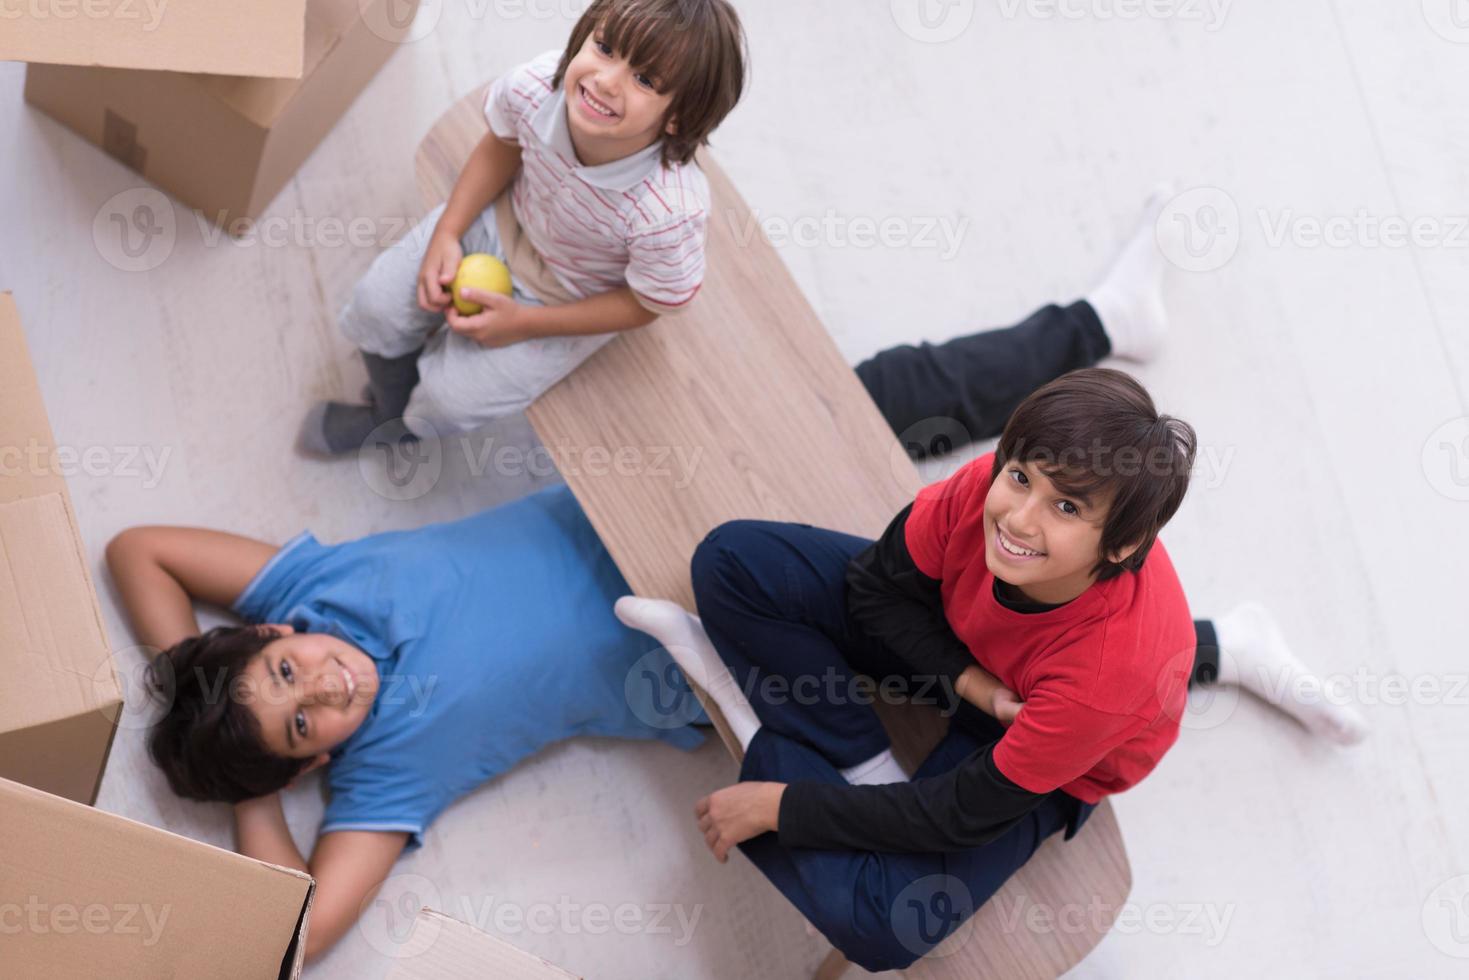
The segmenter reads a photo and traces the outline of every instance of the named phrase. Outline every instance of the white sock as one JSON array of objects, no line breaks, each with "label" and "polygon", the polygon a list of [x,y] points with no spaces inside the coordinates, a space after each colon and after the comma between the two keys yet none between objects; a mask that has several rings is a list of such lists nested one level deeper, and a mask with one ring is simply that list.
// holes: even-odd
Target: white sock
[{"label": "white sock", "polygon": [[715,701],[732,733],[743,749],[747,747],[762,724],[706,634],[699,619],[671,601],[625,596],[615,602],[614,612],[625,625],[651,635],[665,647],[688,679],[699,687]]},{"label": "white sock", "polygon": [[852,785],[881,785],[908,781],[909,777],[903,770],[892,753],[891,749],[886,749],[873,757],[850,768],[840,770],[841,775]]},{"label": "white sock", "polygon": [[1169,185],[1158,187],[1149,199],[1141,221],[1100,285],[1085,297],[1096,312],[1111,343],[1113,356],[1140,362],[1151,360],[1166,337],[1168,324],[1162,289],[1167,260],[1158,239],[1158,235],[1180,233],[1176,228],[1157,228],[1158,218],[1174,193]]},{"label": "white sock", "polygon": [[1327,698],[1322,679],[1310,671],[1291,651],[1272,615],[1259,603],[1247,601],[1214,621],[1220,649],[1219,683],[1242,686],[1295,718],[1313,733],[1342,745],[1351,745],[1361,741],[1368,733],[1366,721],[1357,710],[1349,705],[1337,704]]}]

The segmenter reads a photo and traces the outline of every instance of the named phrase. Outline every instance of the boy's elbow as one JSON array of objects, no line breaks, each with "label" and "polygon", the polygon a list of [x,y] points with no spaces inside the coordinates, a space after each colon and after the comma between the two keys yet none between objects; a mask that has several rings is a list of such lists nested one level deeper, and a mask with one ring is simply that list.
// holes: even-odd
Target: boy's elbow
[{"label": "boy's elbow", "polygon": [[334,946],[340,937],[339,933],[329,938],[320,930],[316,923],[311,923],[312,927],[308,932],[305,948],[305,962],[309,965],[314,963]]},{"label": "boy's elbow", "polygon": [[133,527],[121,531],[110,540],[105,549],[105,559],[112,574],[116,577],[122,568],[146,553],[150,529],[145,527]]},{"label": "boy's elbow", "polygon": [[312,963],[335,946],[355,922],[355,909],[348,912],[335,908],[329,904],[325,907],[314,907],[309,919],[305,950],[306,963]]}]

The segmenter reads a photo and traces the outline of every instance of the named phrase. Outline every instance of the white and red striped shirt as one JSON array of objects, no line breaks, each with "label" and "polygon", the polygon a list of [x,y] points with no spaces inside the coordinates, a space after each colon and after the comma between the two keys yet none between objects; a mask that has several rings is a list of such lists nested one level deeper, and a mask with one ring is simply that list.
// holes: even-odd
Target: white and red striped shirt
[{"label": "white and red striped shirt", "polygon": [[704,279],[709,190],[706,177],[695,164],[664,166],[661,141],[635,154],[601,166],[589,167],[579,164],[570,135],[564,86],[552,87],[561,52],[552,50],[507,73],[491,86],[484,112],[495,135],[521,145],[522,168],[510,190],[514,211],[527,238],[559,282],[579,300],[629,286],[643,304],[658,313],[676,313],[694,299]]}]

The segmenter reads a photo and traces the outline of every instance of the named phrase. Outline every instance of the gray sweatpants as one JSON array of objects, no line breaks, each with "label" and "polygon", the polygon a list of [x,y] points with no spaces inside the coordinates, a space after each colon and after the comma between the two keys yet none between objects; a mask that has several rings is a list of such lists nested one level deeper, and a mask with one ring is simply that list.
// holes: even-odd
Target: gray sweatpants
[{"label": "gray sweatpants", "polygon": [[[405,423],[418,437],[431,438],[469,432],[496,418],[520,412],[612,338],[616,333],[534,339],[501,348],[485,348],[449,329],[442,313],[426,312],[417,305],[417,279],[429,240],[444,208],[441,204],[400,240],[379,255],[358,283],[338,319],[345,336],[363,351],[391,359],[424,348],[418,362],[420,380],[405,411]],[[465,254],[488,253],[504,261],[493,204],[482,213],[460,240]],[[545,305],[516,280],[512,297],[523,305]]]}]

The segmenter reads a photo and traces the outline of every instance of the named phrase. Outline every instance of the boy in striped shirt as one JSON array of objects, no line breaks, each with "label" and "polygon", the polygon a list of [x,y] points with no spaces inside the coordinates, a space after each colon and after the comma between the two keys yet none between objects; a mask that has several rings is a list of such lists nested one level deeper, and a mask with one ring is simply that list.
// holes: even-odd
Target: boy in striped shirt
[{"label": "boy in striped shirt", "polygon": [[[463,433],[524,408],[620,332],[684,310],[703,284],[709,190],[693,155],[736,104],[743,88],[746,56],[743,29],[728,0],[595,0],[579,21],[564,52],[549,51],[494,82],[484,106],[490,130],[471,154],[447,202],[376,259],[339,317],[343,332],[362,350],[369,377],[368,405],[321,402],[308,415],[301,433],[301,448],[320,455],[340,455],[371,443]],[[480,313],[465,316],[455,308],[449,288],[461,260],[467,253],[489,253],[504,261],[512,273],[512,296],[462,289],[461,297],[484,306]]]}]

